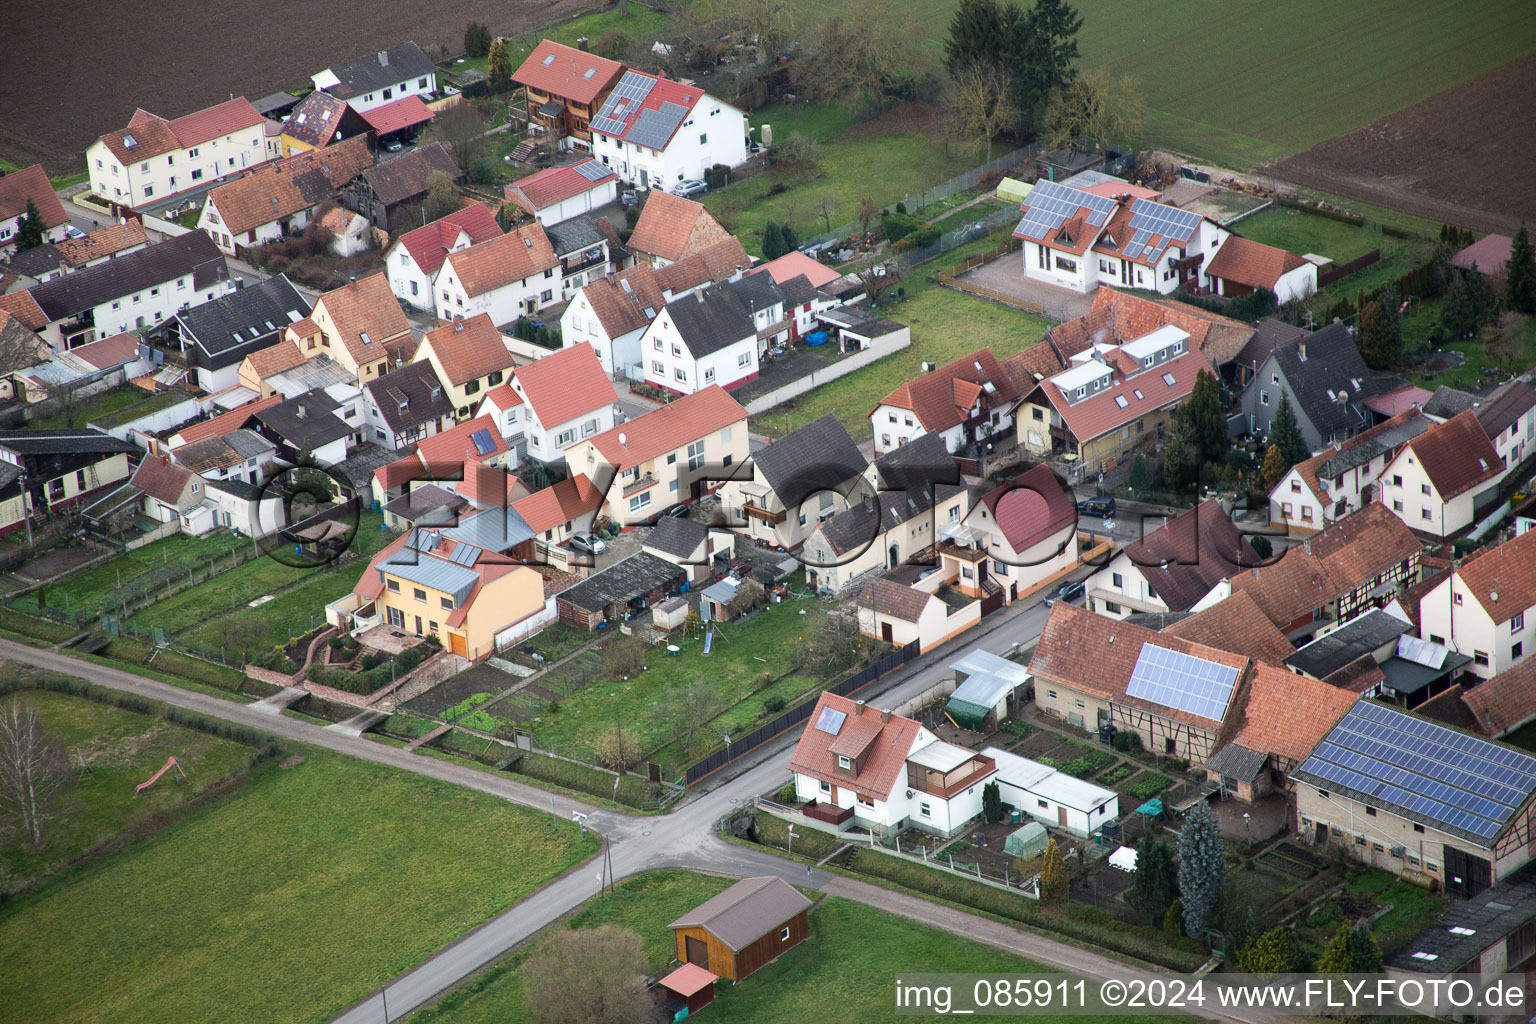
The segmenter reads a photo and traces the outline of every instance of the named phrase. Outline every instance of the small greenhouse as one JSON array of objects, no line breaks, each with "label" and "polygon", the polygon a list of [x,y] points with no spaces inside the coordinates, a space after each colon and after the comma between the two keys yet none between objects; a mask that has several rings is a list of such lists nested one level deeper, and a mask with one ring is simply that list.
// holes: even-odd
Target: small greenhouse
[{"label": "small greenhouse", "polygon": [[1046,828],[1038,822],[1031,821],[1007,836],[1004,846],[1005,854],[1027,860],[1043,854],[1048,844],[1049,838]]}]

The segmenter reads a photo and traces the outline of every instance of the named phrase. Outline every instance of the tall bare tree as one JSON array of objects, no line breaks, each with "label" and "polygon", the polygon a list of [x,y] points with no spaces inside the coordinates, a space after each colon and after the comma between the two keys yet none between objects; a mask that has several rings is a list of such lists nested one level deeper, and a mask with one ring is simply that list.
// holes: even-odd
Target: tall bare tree
[{"label": "tall bare tree", "polygon": [[29,842],[35,847],[43,843],[43,822],[51,816],[57,798],[74,780],[62,741],[44,728],[39,713],[20,699],[13,698],[0,707],[0,806],[17,819]]},{"label": "tall bare tree", "polygon": [[692,684],[667,698],[662,705],[663,720],[669,723],[675,738],[682,742],[686,754],[692,751],[697,733],[721,710],[719,694],[707,683],[701,681]]},{"label": "tall bare tree", "polygon": [[987,162],[991,162],[993,142],[1001,134],[1018,123],[1020,115],[1014,83],[1000,65],[972,64],[955,75],[946,93],[947,133],[955,141],[984,150]]},{"label": "tall bare tree", "polygon": [[877,106],[884,106],[891,92],[901,83],[916,80],[927,66],[916,41],[923,36],[907,13],[891,0],[853,0],[819,27],[812,38],[812,54],[797,60],[792,71],[797,87],[815,101],[835,102],[847,106],[858,106],[871,99]]},{"label": "tall bare tree", "polygon": [[1044,129],[1042,137],[1048,147],[1055,149],[1074,149],[1082,140],[1101,150],[1108,140],[1136,135],[1142,129],[1145,106],[1137,80],[1130,76],[1113,76],[1102,69],[1095,69],[1075,77],[1053,94],[1044,114]]},{"label": "tall bare tree", "polygon": [[652,1001],[642,978],[647,965],[640,936],[632,930],[606,923],[596,928],[562,930],[539,946],[521,968],[529,1016],[542,1024],[630,1024],[651,1019]]}]

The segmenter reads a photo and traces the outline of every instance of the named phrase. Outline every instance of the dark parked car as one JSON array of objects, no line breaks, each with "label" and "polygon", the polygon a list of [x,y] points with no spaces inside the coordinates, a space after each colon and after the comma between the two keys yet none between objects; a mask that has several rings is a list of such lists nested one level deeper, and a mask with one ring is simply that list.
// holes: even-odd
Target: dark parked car
[{"label": "dark parked car", "polygon": [[650,525],[654,525],[664,518],[684,519],[688,517],[690,510],[688,504],[678,503],[667,507],[658,512],[650,521]]},{"label": "dark parked car", "polygon": [[1085,584],[1080,581],[1069,581],[1061,584],[1044,602],[1046,606],[1050,606],[1059,601],[1071,603],[1082,598],[1085,593]]},{"label": "dark parked car", "polygon": [[1097,516],[1103,518],[1112,518],[1116,511],[1116,501],[1114,497],[1104,497],[1100,496],[1077,503],[1078,514]]}]

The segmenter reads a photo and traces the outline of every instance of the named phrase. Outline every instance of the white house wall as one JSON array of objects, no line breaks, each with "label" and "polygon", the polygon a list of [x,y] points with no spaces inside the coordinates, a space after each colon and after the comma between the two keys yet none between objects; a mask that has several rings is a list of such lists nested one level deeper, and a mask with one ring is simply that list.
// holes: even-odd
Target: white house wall
[{"label": "white house wall", "polygon": [[219,139],[215,139],[187,149],[178,149],[123,166],[103,142],[97,141],[87,148],[86,155],[92,193],[104,199],[135,207],[162,200],[188,190],[205,187],[221,178],[233,176],[267,161],[264,120]]}]

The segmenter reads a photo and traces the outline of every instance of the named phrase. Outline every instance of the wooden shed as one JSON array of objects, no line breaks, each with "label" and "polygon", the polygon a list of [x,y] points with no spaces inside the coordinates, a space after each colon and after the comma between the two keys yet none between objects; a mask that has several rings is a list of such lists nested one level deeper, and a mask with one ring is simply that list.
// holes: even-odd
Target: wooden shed
[{"label": "wooden shed", "polygon": [[669,1000],[686,1008],[686,1016],[691,1016],[712,1002],[714,998],[714,983],[717,979],[716,975],[695,964],[685,963],[659,981]]},{"label": "wooden shed", "polygon": [[720,977],[739,982],[805,940],[809,933],[808,917],[811,901],[789,884],[776,876],[746,878],[669,924],[676,937],[677,960],[702,967]]}]

